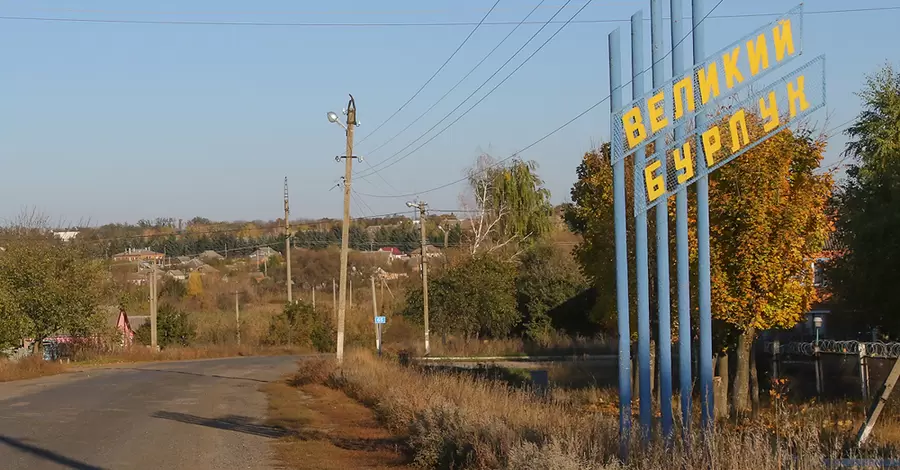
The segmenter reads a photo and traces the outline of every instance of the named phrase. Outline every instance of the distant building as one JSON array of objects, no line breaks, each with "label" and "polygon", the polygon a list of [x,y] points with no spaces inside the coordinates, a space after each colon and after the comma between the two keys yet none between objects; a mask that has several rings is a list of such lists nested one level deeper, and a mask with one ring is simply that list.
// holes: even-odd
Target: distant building
[{"label": "distant building", "polygon": [[188,256],[177,256],[179,257],[175,257],[176,262],[180,264],[185,264],[191,261],[191,258]]},{"label": "distant building", "polygon": [[181,281],[183,281],[187,278],[184,272],[180,270],[172,270],[167,272],[167,275],[173,279]]},{"label": "distant building", "polygon": [[207,262],[225,260],[224,256],[221,255],[215,251],[211,250],[207,250],[200,254],[199,258]]},{"label": "distant building", "polygon": [[80,231],[56,231],[52,234],[63,241],[67,242],[72,240],[76,238]]},{"label": "distant building", "polygon": [[[427,245],[425,245],[425,249],[426,257],[429,258],[444,256],[440,249],[430,244]],[[411,252],[410,256],[416,258],[421,256],[422,250],[421,248],[417,248]]]},{"label": "distant building", "polygon": [[275,250],[270,247],[262,247],[252,253],[249,257],[252,261],[262,261],[269,258],[281,254]]},{"label": "distant building", "polygon": [[165,255],[161,253],[152,252],[149,248],[138,249],[130,248],[124,252],[113,255],[112,260],[118,262],[150,261],[162,261],[165,257]]},{"label": "distant building", "polygon": [[146,274],[138,273],[128,273],[126,278],[126,282],[134,285],[141,286],[145,285],[147,283],[148,279]]},{"label": "distant building", "polygon": [[183,265],[183,267],[189,271],[192,271],[196,270],[201,267],[206,265],[204,262],[199,259],[193,259]]}]

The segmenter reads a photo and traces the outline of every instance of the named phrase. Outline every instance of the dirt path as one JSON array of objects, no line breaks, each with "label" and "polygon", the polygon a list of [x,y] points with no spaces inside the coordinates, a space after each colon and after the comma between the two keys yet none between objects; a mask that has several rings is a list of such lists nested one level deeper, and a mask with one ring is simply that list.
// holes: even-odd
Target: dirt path
[{"label": "dirt path", "polygon": [[289,435],[275,443],[276,457],[286,468],[307,469],[389,469],[408,468],[409,459],[404,453],[402,440],[393,436],[378,423],[372,411],[340,392],[321,385],[312,384],[294,388],[283,381],[266,385],[265,390],[269,398],[269,424],[287,430]]}]

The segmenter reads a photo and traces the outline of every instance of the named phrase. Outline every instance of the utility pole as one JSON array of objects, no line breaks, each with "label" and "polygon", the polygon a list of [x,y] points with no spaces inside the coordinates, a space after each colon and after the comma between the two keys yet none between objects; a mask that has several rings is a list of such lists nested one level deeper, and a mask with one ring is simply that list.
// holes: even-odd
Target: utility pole
[{"label": "utility pole", "polygon": [[333,313],[335,317],[337,314],[337,300],[336,287],[336,283],[334,279],[333,280]]},{"label": "utility pole", "polygon": [[[373,310],[373,319],[378,316],[376,296],[375,282],[374,275],[370,277],[371,285],[372,304]],[[379,324],[376,324],[376,349],[380,354],[381,348],[381,328]]]},{"label": "utility pole", "polygon": [[313,286],[311,294],[312,304],[314,310],[316,306],[316,288],[317,287]]},{"label": "utility pole", "polygon": [[286,263],[287,285],[287,297],[288,303],[292,303],[292,287],[291,264],[291,238],[289,216],[290,218],[289,204],[288,181],[287,177],[285,177],[284,184],[284,200],[285,222],[285,253]]},{"label": "utility pole", "polygon": [[429,329],[428,285],[427,274],[426,232],[425,224],[426,218],[426,212],[427,202],[421,201],[417,203],[407,202],[407,207],[418,207],[419,211],[419,221],[421,237],[421,268],[423,292],[423,308],[425,335],[425,355],[430,354]]},{"label": "utility pole", "polygon": [[353,292],[352,279],[348,279],[348,309],[352,311],[353,303]]},{"label": "utility pole", "polygon": [[[344,156],[345,164],[343,214],[340,268],[340,291],[338,299],[338,317],[336,358],[339,365],[343,362],[346,303],[347,269],[348,262],[351,185],[353,150],[353,136],[354,128],[357,124],[355,103],[351,94],[346,111],[346,125],[342,124],[346,131],[346,152]],[[339,123],[336,113],[330,112],[328,118],[330,122]]]},{"label": "utility pole", "polygon": [[240,322],[239,299],[239,292],[235,290],[235,303],[236,325],[236,339],[239,347],[241,343],[241,331]]},{"label": "utility pole", "polygon": [[439,225],[439,229],[443,232],[444,237],[443,246],[445,253],[448,247],[448,243],[449,231],[445,229],[444,225]]},{"label": "utility pole", "polygon": [[157,285],[156,262],[154,261],[151,268],[150,281],[150,305],[151,339],[151,348],[154,352],[158,350],[157,321]]}]

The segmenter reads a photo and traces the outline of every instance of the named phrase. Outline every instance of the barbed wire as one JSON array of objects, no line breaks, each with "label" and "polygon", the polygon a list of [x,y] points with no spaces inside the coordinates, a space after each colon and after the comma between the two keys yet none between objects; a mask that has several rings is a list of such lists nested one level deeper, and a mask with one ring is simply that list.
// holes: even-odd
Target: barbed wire
[{"label": "barbed wire", "polygon": [[767,342],[764,346],[764,352],[771,354],[779,354],[813,356],[817,354],[837,354],[860,355],[861,350],[868,357],[900,358],[900,342],[864,342],[852,340],[820,340],[822,341],[780,343],[776,342]]}]

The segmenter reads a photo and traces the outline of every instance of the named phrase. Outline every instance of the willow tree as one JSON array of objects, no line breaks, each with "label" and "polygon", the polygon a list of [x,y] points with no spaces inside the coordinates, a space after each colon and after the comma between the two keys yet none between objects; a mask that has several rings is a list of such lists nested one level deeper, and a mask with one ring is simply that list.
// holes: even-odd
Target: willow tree
[{"label": "willow tree", "polygon": [[543,187],[543,182],[536,172],[537,164],[532,161],[526,161],[516,158],[504,164],[497,163],[488,155],[484,154],[479,157],[476,166],[469,171],[468,178],[475,204],[472,220],[472,252],[492,251],[510,244],[528,244],[543,237],[550,232],[552,209],[549,190]]}]

